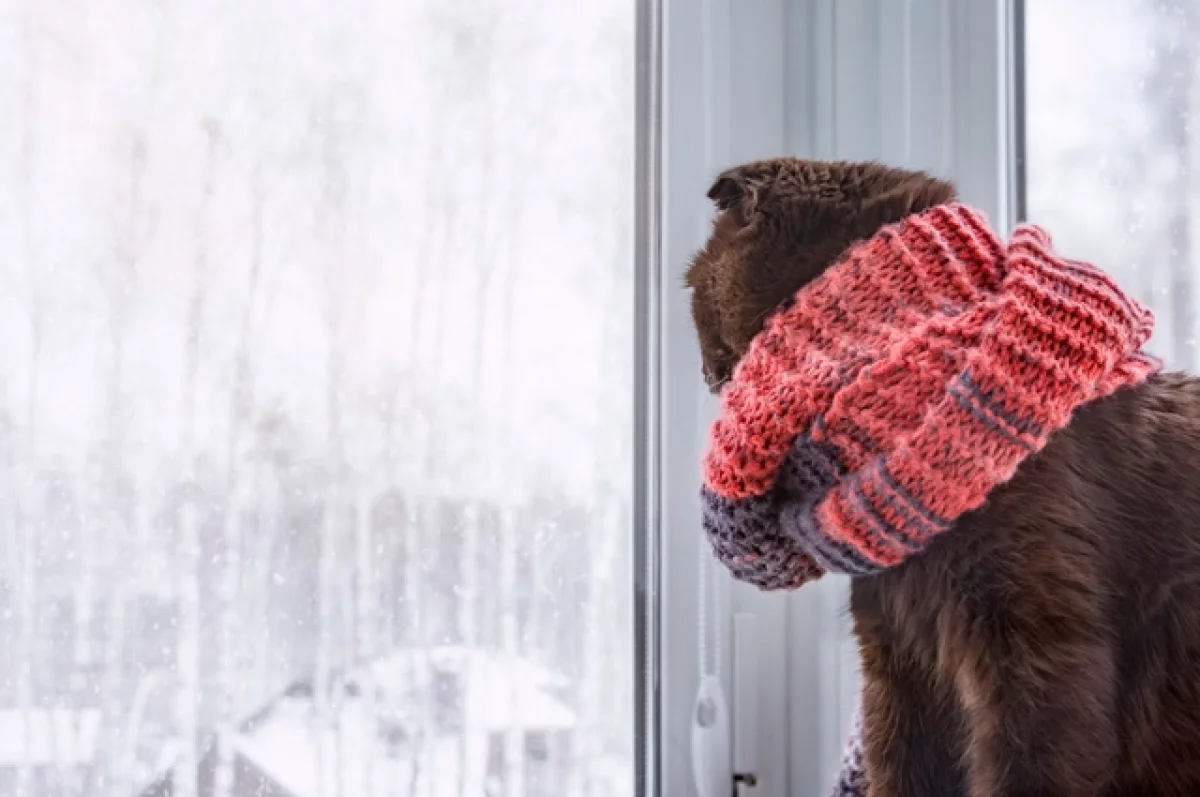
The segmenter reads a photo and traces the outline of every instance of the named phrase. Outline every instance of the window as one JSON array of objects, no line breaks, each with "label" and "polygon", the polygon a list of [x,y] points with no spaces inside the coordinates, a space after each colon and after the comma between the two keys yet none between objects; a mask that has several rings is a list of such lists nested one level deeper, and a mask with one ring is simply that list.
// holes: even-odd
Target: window
[{"label": "window", "polygon": [[1026,172],[1029,218],[1050,228],[1063,251],[1100,264],[1157,314],[1157,328],[1149,347],[1173,368],[1194,369],[1197,365],[1197,311],[1200,287],[1197,283],[1199,173],[1195,165],[1200,146],[1193,118],[1200,96],[1200,4],[1190,0],[1062,0],[1054,3],[1025,2]]},{"label": "window", "polygon": [[714,209],[704,195],[718,171],[733,164],[782,154],[825,159],[879,159],[898,165],[932,170],[957,182],[964,199],[986,210],[1001,227],[1009,218],[1005,57],[1008,49],[1005,0],[878,0],[874,1],[802,0],[738,3],[727,0],[678,0],[667,5],[663,23],[665,88],[661,299],[662,547],[661,794],[691,793],[692,786],[691,733],[701,675],[719,677],[729,709],[732,771],[755,775],[757,787],[739,786],[740,795],[824,795],[832,786],[858,697],[857,656],[846,611],[847,581],[833,576],[790,595],[765,593],[731,582],[722,569],[713,567],[698,525],[697,467],[716,405],[704,389],[686,292],[679,288],[683,267],[707,234]]},{"label": "window", "polygon": [[418,793],[678,794],[692,790],[691,727],[701,677],[718,676],[729,703],[733,770],[754,774],[758,793],[819,793],[830,784],[859,689],[841,579],[783,597],[734,585],[706,554],[696,501],[697,465],[715,405],[703,388],[681,273],[712,217],[704,190],[725,165],[777,155],[882,160],[947,175],[1002,228],[1023,213],[1051,227],[1064,250],[1102,263],[1159,312],[1158,352],[1179,368],[1196,365],[1191,103],[1195,102],[1197,0],[863,1],[603,0],[410,0],[400,3],[94,1],[0,4],[0,277],[0,642],[0,793],[235,796],[265,787],[291,795]]},{"label": "window", "polygon": [[244,783],[271,782],[286,795],[481,794],[496,743],[507,795],[521,794],[526,734],[569,738],[565,795],[633,793],[635,642],[633,599],[635,3],[544,0],[360,2],[95,0],[85,4],[0,2],[0,278],[0,641],[0,793],[243,797]]}]

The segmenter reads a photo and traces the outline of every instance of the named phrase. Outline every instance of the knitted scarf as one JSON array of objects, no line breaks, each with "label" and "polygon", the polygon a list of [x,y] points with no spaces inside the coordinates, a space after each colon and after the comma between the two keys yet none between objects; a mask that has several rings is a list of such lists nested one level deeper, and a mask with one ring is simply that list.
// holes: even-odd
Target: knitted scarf
[{"label": "knitted scarf", "polygon": [[1144,380],[1161,365],[1140,350],[1152,332],[1153,316],[1096,267],[1057,256],[1047,233],[1033,225],[1018,226],[1008,243],[1000,240],[977,211],[953,203],[915,214],[858,244],[765,323],[725,388],[703,467],[703,523],[716,555],[737,577],[766,589],[796,588],[828,571],[862,577],[901,564],[985,501],[990,491],[1010,479],[1024,459],[1042,449],[1078,406]]}]

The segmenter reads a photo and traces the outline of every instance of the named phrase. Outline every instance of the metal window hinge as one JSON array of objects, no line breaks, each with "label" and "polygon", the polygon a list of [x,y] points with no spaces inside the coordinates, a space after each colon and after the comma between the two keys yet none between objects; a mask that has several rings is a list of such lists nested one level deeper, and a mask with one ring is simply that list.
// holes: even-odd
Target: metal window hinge
[{"label": "metal window hinge", "polygon": [[757,787],[757,778],[755,774],[751,773],[735,773],[733,776],[733,796],[737,797],[738,793],[738,786],[743,785],[752,788]]}]

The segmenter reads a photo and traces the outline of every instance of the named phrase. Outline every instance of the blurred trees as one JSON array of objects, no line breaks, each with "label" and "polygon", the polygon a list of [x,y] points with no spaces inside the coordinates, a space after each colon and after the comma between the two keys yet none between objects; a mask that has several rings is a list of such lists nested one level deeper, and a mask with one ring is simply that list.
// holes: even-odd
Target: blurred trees
[{"label": "blurred trees", "polygon": [[[532,658],[568,676],[587,751],[627,763],[632,690],[628,515],[631,440],[633,7],[530,0],[328,4],[313,0],[159,6],[134,0],[101,0],[68,17],[25,3],[23,15],[0,15],[0,38],[21,68],[0,64],[0,113],[17,123],[0,133],[0,164],[21,178],[0,186],[0,335],[0,636],[14,653],[0,663],[0,707],[101,707],[101,747],[93,772],[0,767],[0,792],[127,795],[166,762],[174,762],[176,794],[191,794],[202,738],[236,722],[296,677],[326,678],[403,645],[467,644]],[[605,793],[598,777],[583,773],[576,788]]]}]

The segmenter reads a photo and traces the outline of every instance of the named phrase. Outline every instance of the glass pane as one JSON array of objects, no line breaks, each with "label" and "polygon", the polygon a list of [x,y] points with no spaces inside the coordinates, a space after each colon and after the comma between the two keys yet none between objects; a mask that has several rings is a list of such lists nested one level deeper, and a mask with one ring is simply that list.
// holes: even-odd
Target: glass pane
[{"label": "glass pane", "polygon": [[85,3],[0,1],[0,461],[0,795],[138,795],[323,797],[629,794],[633,780],[633,638],[631,609],[632,249],[635,11],[633,2],[414,0],[391,2],[90,0]]},{"label": "glass pane", "polygon": [[1200,154],[1199,128],[1191,122],[1200,94],[1200,2],[1196,0],[1032,0],[1026,2],[1027,182],[1029,219],[1047,225],[1063,253],[1097,263],[1118,278],[1121,284],[1153,308],[1159,321],[1150,347],[1174,368],[1195,368],[1200,362],[1197,349],[1198,291],[1196,267],[1200,256],[1197,158]]}]

